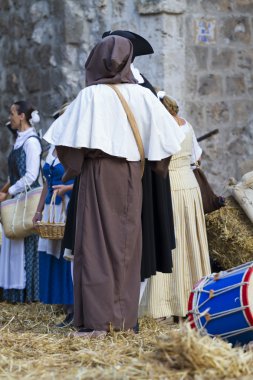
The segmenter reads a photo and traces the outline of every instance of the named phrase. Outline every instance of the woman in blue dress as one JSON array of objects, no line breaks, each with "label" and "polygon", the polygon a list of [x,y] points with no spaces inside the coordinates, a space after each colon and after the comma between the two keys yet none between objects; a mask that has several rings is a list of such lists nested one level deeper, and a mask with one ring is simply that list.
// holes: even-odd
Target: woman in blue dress
[{"label": "woman in blue dress", "polygon": [[[73,305],[73,285],[71,275],[71,264],[64,259],[61,250],[61,240],[54,240],[39,238],[39,298],[42,303],[49,304]],[[54,212],[55,222],[62,222],[65,217],[65,212],[69,199],[73,185],[73,181],[69,181],[63,185],[62,182],[62,177],[64,173],[64,167],[59,161],[56,155],[55,147],[51,145],[43,169],[43,174],[46,179],[39,204],[38,203],[37,211],[33,219],[34,223],[41,220],[46,221],[52,221]],[[53,195],[56,195],[54,208],[50,206]]]}]

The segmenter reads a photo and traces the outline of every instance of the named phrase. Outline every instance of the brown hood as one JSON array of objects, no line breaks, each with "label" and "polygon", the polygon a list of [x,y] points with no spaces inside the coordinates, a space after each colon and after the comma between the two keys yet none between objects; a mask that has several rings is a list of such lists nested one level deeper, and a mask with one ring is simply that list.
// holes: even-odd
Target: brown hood
[{"label": "brown hood", "polygon": [[118,36],[108,36],[100,41],[92,50],[85,64],[86,72],[86,86],[98,84],[137,83],[131,71],[130,65],[132,60],[133,49],[133,45],[128,39]]}]

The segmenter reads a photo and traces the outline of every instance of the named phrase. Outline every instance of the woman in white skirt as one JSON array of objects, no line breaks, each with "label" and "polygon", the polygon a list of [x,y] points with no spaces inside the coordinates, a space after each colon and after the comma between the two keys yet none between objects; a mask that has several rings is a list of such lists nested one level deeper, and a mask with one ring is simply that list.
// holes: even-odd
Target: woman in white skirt
[{"label": "woman in white skirt", "polygon": [[[28,187],[33,189],[40,186],[39,179],[41,151],[41,143],[36,131],[33,126],[40,121],[38,111],[27,101],[17,101],[12,104],[10,108],[10,126],[11,130],[15,131],[16,139],[13,148],[8,157],[8,168],[9,178],[7,182],[0,192],[0,202],[5,201],[8,196],[15,198]],[[3,232],[2,237],[2,243],[0,257],[0,285],[3,289],[3,299],[11,303],[22,302],[31,302],[38,301],[39,297],[39,280],[38,276],[39,268],[38,251],[38,235],[32,234],[22,239],[8,239]]]},{"label": "woman in white skirt", "polygon": [[185,317],[188,309],[188,299],[191,291],[195,283],[203,276],[207,275],[211,272],[204,214],[202,200],[200,190],[192,169],[192,164],[200,159],[202,151],[197,142],[192,126],[184,119],[178,116],[178,106],[175,100],[168,97],[163,91],[158,94],[161,101],[177,122],[180,128],[185,134],[185,139],[181,146],[181,151],[172,157],[169,166],[169,170],[171,182],[172,199],[175,231],[176,239],[176,247],[173,251],[173,274],[167,274],[158,273],[150,279],[143,297],[140,309],[140,315],[149,315],[155,318],[162,318],[172,316]]}]

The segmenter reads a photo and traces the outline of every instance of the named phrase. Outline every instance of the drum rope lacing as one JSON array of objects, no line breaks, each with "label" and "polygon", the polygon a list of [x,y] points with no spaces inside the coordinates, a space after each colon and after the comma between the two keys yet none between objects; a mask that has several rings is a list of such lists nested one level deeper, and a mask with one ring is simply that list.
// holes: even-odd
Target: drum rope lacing
[{"label": "drum rope lacing", "polygon": [[[218,291],[212,290],[204,290],[203,287],[192,290],[192,293],[197,293],[198,298],[197,300],[198,302],[201,294],[202,293],[211,294],[211,296],[205,300],[200,304],[197,304],[198,306],[189,311],[188,313],[197,313],[198,315],[198,307],[199,308],[205,305],[210,299],[218,296],[229,291],[242,286],[242,285],[246,285],[250,283],[248,281],[246,282],[242,282],[238,284],[232,285],[226,287],[221,290],[216,290]],[[202,284],[205,285],[205,284],[206,283]]]},{"label": "drum rope lacing", "polygon": [[[211,315],[207,312],[204,316],[206,319],[205,323],[202,326],[200,322],[200,324],[201,328],[205,328],[209,321],[210,322],[212,320],[218,319],[218,318],[232,314],[236,313],[236,312],[244,310],[250,306],[251,305],[247,305],[245,306],[244,306],[228,310],[226,312],[222,312],[216,313]],[[198,319],[200,319],[199,316]],[[250,327],[253,328],[253,326]]]},{"label": "drum rope lacing", "polygon": [[[236,288],[249,284],[249,282],[242,282],[235,285],[231,285],[226,287],[221,290],[213,291],[215,290],[204,290],[203,288],[206,284],[206,283],[211,277],[207,276],[202,283],[202,286],[198,286],[200,287],[191,292],[197,294],[196,306],[189,310],[187,314],[192,314],[194,319],[195,324],[198,325],[200,330],[205,328],[209,321],[215,319],[219,318],[223,316],[235,313],[239,311],[244,310],[252,306],[253,305],[246,305],[236,308],[230,309],[224,312],[224,311],[210,315],[208,312],[210,309],[209,307],[205,312],[199,312],[199,308],[204,306],[210,299],[216,297],[221,294],[225,293]],[[210,294],[211,291],[211,296],[204,301],[200,305],[199,302],[201,293],[205,293]],[[206,320],[202,326],[200,319],[204,316]],[[253,326],[247,328],[248,330],[252,330]],[[231,330],[231,333],[235,333],[231,336],[238,334]],[[239,331],[241,330],[236,330]]]},{"label": "drum rope lacing", "polygon": [[[245,332],[252,331],[253,331],[253,326],[249,326],[251,327],[248,327],[236,330],[232,330],[231,332],[227,333],[223,333],[215,335],[211,334],[208,334],[212,337],[221,337],[226,339],[240,334]],[[204,328],[203,326],[202,331]]]},{"label": "drum rope lacing", "polygon": [[[242,306],[237,308],[227,310],[226,312],[221,312],[210,315],[209,312],[210,308],[206,309],[205,311],[201,313],[196,309],[195,310],[194,316],[194,320],[195,324],[199,326],[199,330],[201,331],[202,330],[203,331],[207,325],[209,321],[223,317],[246,309],[253,306],[253,304],[249,305]],[[234,336],[242,332],[245,332],[253,330],[253,326],[249,326],[249,327],[237,330],[233,330],[228,333],[219,334],[219,336],[228,338],[232,336]],[[205,322],[202,326],[201,321],[202,316],[206,318]],[[208,335],[214,336],[216,336],[212,334]]]},{"label": "drum rope lacing", "polygon": [[[199,308],[204,306],[210,299],[234,289],[245,285],[249,285],[251,283],[249,281],[245,281],[235,285],[231,285],[226,287],[221,290],[212,290],[214,289],[206,290],[204,288],[210,279],[215,281],[219,280],[221,274],[228,274],[228,277],[233,271],[235,269],[234,273],[240,272],[241,268],[246,267],[246,264],[243,264],[236,268],[233,268],[225,272],[216,273],[205,277],[202,279],[196,288],[192,290],[193,296],[192,305],[192,309],[188,311],[188,314],[192,316],[193,320],[201,335],[206,334],[206,327],[209,321],[216,319],[235,313],[239,311],[243,311],[248,308],[253,309],[253,304],[244,305],[236,308],[225,311],[220,312],[210,315],[209,313],[210,307],[200,313]],[[226,339],[249,331],[253,332],[253,324],[252,326],[230,331],[229,332],[213,335],[215,334],[208,334],[212,337],[220,337]],[[200,304],[200,297],[202,293],[210,294],[208,298]],[[202,326],[201,318],[205,317],[205,322]],[[253,263],[247,268],[253,268]],[[227,277],[226,275],[223,277]]]}]

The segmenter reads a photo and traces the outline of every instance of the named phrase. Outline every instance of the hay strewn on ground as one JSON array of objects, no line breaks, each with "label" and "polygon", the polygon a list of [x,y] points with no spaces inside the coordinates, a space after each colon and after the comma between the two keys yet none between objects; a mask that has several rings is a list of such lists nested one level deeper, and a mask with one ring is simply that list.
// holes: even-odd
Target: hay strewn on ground
[{"label": "hay strewn on ground", "polygon": [[224,269],[228,269],[253,260],[253,225],[237,202],[232,197],[228,197],[226,201],[226,206],[210,214],[206,215],[206,223],[210,256],[217,265]]},{"label": "hay strewn on ground", "polygon": [[201,337],[186,325],[181,327],[158,324],[152,319],[145,318],[141,320],[141,332],[137,335],[129,333],[112,333],[103,340],[84,340],[80,338],[69,337],[70,329],[57,331],[53,326],[55,322],[63,317],[59,313],[59,309],[38,304],[28,305],[11,305],[0,303],[0,379],[44,379],[48,380],[59,379],[63,380],[70,379],[130,379],[145,380],[149,379],[198,380],[212,379],[253,378],[253,351],[246,351],[241,348],[233,348],[227,343],[207,337]]}]

